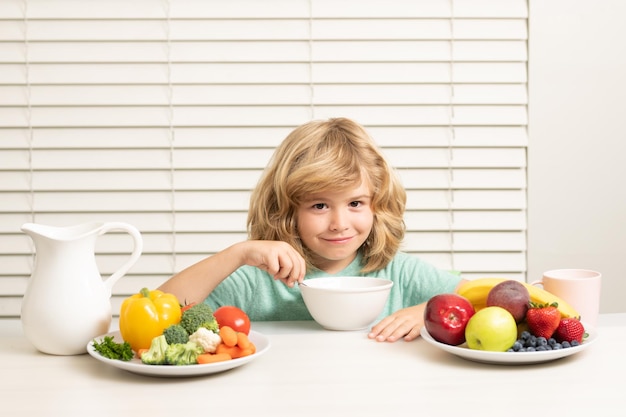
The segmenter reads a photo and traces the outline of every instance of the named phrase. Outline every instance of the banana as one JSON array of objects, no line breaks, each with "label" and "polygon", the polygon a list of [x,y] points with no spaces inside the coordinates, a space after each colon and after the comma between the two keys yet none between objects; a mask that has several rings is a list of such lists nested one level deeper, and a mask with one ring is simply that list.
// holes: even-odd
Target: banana
[{"label": "banana", "polygon": [[573,306],[563,299],[547,291],[540,287],[526,283],[523,283],[529,291],[530,297],[530,301],[536,304],[549,304],[556,302],[562,318],[575,318],[580,320],[580,315],[576,309]]},{"label": "banana", "polygon": [[[489,292],[494,286],[507,280],[503,278],[479,278],[467,282],[458,288],[456,292],[469,300],[477,311],[487,306],[486,303]],[[531,302],[538,304],[550,304],[556,302],[562,318],[580,318],[580,314],[571,305],[561,298],[556,296],[540,287],[531,285],[527,283],[522,282],[529,292]]]},{"label": "banana", "polygon": [[466,282],[458,288],[456,293],[468,299],[477,311],[485,307],[487,298],[489,292],[494,286],[503,281],[503,279],[497,278],[479,278]]}]

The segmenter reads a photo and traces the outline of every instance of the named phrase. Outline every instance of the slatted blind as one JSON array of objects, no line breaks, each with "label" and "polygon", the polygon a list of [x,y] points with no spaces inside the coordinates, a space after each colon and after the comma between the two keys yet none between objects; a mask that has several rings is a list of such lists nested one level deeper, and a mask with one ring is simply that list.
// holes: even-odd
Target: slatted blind
[{"label": "slatted blind", "polygon": [[[345,116],[364,124],[400,173],[408,192],[407,233],[403,248],[445,269],[459,270],[468,278],[497,275],[523,280],[526,270],[527,0],[132,0],[2,0],[0,10],[0,315],[17,317],[34,259],[31,239],[19,230],[26,221],[66,227],[88,221],[123,221],[138,227],[144,239],[144,254],[130,272],[115,285],[112,302],[116,312],[122,299],[145,286],[156,287],[173,273],[245,237],[245,223],[249,195],[275,146],[296,126],[311,119]],[[110,233],[98,239],[97,258],[103,277],[113,273],[128,257],[132,241],[123,234]]]}]

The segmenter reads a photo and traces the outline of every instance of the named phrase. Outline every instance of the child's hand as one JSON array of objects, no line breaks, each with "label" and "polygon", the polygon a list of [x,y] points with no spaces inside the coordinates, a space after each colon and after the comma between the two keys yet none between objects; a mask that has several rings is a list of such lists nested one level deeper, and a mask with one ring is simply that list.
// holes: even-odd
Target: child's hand
[{"label": "child's hand", "polygon": [[410,341],[415,339],[419,336],[420,330],[424,323],[423,316],[426,303],[402,309],[385,318],[372,327],[368,337],[380,342],[386,341],[390,342],[394,342],[402,338],[406,341]]},{"label": "child's hand", "polygon": [[244,259],[244,263],[248,265],[257,267],[267,272],[272,275],[274,279],[279,280],[289,287],[293,287],[296,282],[301,282],[304,278],[306,271],[306,263],[304,259],[292,246],[285,242],[279,241],[258,241],[245,241]]}]

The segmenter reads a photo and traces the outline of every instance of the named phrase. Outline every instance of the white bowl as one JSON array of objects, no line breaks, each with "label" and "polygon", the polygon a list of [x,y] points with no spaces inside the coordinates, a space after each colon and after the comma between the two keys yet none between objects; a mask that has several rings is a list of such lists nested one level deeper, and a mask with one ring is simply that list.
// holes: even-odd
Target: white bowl
[{"label": "white bowl", "polygon": [[366,277],[356,277],[344,276],[306,279],[300,288],[305,305],[315,321],[325,328],[331,330],[358,330],[366,328],[373,323],[382,311],[388,299],[393,282],[386,279]]}]

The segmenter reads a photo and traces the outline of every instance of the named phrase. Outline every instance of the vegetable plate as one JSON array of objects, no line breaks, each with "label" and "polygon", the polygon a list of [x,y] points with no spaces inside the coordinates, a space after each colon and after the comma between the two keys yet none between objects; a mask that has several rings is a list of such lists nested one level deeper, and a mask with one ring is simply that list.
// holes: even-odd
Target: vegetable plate
[{"label": "vegetable plate", "polygon": [[[254,331],[250,331],[249,336],[250,341],[256,345],[256,352],[250,355],[225,361],[207,364],[199,364],[182,366],[164,365],[149,365],[142,363],[140,359],[134,358],[129,361],[115,360],[104,357],[97,352],[93,345],[93,341],[90,341],[87,346],[87,352],[96,359],[108,365],[133,373],[151,376],[168,377],[185,377],[207,375],[223,372],[246,364],[256,359],[267,351],[270,347],[270,343],[268,338],[260,333]],[[106,336],[112,336],[116,342],[121,343],[123,340],[119,331],[106,334],[95,338],[99,342]]]}]

